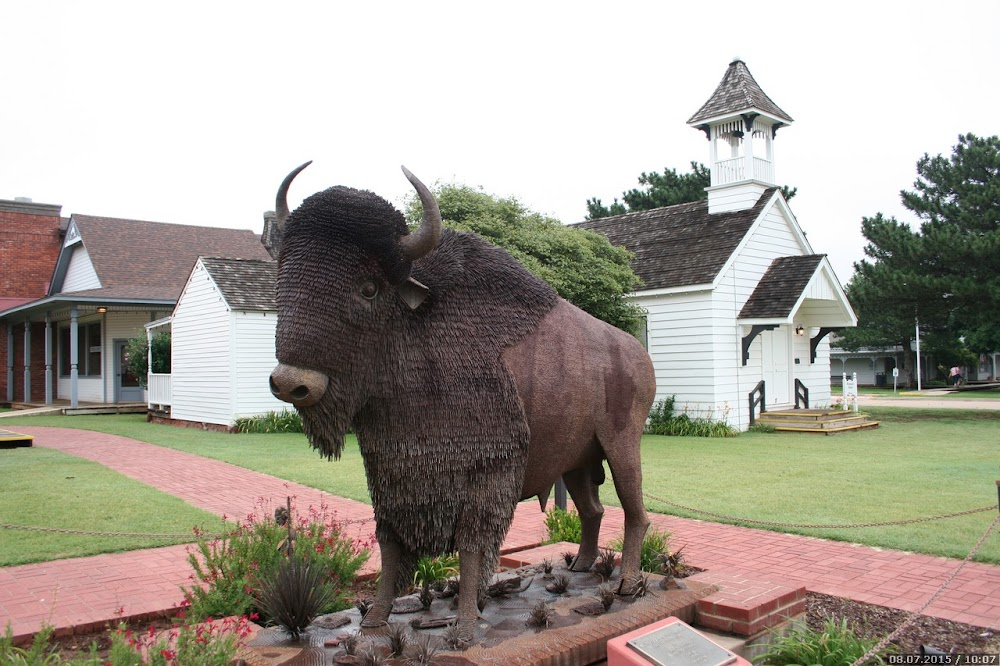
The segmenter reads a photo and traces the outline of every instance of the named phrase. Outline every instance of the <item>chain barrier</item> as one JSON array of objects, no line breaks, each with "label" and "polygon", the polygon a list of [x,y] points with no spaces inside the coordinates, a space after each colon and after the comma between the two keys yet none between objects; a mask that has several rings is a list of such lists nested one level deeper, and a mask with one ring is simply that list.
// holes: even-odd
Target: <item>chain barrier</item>
[{"label": "chain barrier", "polygon": [[[66,534],[71,535],[106,537],[173,539],[182,539],[191,541],[201,538],[217,539],[227,537],[231,534],[199,532],[193,532],[186,534],[156,533],[133,533],[98,531],[94,531],[9,524],[0,524],[0,529]],[[344,527],[351,525],[373,522],[374,518],[364,518],[340,522],[337,525]]]},{"label": "chain barrier", "polygon": [[966,565],[974,558],[993,530],[1000,521],[1000,513],[999,512],[988,528],[966,557],[945,581],[937,591],[918,609],[912,612],[910,616],[898,627],[862,656],[850,666],[861,666],[883,649],[902,632],[916,621],[921,614],[937,599],[954,580]]},{"label": "chain barrier", "polygon": [[851,524],[822,524],[800,523],[788,523],[758,520],[716,513],[685,506],[652,495],[647,493],[643,493],[646,498],[672,507],[698,514],[705,515],[735,522],[778,527],[821,529],[847,529],[877,527],[910,524],[952,518],[995,510],[997,505],[992,505],[959,512],[928,517],[915,518],[891,521]]}]

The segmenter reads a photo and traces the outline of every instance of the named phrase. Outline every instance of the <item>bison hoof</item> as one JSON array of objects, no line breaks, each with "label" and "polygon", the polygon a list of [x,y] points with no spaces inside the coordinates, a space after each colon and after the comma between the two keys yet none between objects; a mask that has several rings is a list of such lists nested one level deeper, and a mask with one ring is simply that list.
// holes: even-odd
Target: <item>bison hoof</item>
[{"label": "bison hoof", "polygon": [[391,605],[385,605],[376,603],[364,616],[360,626],[364,629],[376,629],[388,626],[388,620],[391,609]]}]

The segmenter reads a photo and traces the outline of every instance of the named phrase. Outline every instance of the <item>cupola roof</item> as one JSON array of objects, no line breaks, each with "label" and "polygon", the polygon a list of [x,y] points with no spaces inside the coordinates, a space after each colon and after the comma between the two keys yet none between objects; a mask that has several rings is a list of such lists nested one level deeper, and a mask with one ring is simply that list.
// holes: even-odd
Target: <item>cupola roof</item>
[{"label": "cupola roof", "polygon": [[689,119],[688,124],[693,125],[718,118],[753,111],[772,117],[783,124],[792,123],[793,119],[780,108],[764,93],[751,74],[745,63],[736,57],[730,64],[720,83],[707,102]]}]

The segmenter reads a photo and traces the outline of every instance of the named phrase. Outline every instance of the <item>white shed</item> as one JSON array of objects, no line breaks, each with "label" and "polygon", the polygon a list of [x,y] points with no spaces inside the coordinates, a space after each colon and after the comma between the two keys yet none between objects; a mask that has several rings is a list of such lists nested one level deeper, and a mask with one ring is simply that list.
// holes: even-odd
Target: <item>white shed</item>
[{"label": "white shed", "polygon": [[274,292],[277,264],[271,261],[201,257],[197,260],[174,310],[171,325],[171,377],[170,416],[172,420],[231,426],[237,418],[287,409],[287,405],[270,394],[268,377],[276,364],[274,343],[276,319]]},{"label": "white shed", "polygon": [[658,400],[676,395],[675,411],[686,411],[692,416],[725,421],[742,430],[749,427],[754,398],[763,396],[766,409],[827,406],[830,402],[830,363],[828,333],[857,323],[856,317],[825,255],[815,253],[774,180],[773,142],[777,129],[793,121],[764,94],[741,60],[733,61],[713,95],[687,123],[705,133],[710,145],[711,183],[705,200],[589,221],[578,226],[598,232],[635,253],[633,267],[645,284],[631,298],[646,309],[646,343],[656,371]]}]

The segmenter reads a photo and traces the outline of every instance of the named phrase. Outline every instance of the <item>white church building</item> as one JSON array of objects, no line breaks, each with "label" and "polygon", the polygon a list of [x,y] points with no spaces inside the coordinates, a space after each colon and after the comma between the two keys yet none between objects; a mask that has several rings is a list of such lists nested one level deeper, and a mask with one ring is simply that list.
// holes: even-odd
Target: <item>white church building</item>
[{"label": "white church building", "polygon": [[764,404],[766,410],[829,406],[831,369],[828,333],[857,324],[857,319],[826,256],[814,251],[776,183],[774,144],[778,130],[791,124],[793,120],[762,91],[743,61],[733,60],[714,93],[687,123],[707,135],[712,178],[706,200],[588,221],[576,225],[599,233],[636,254],[632,265],[644,285],[630,297],[646,310],[646,345],[656,371],[658,400],[675,395],[675,413],[724,421],[744,431]]}]

